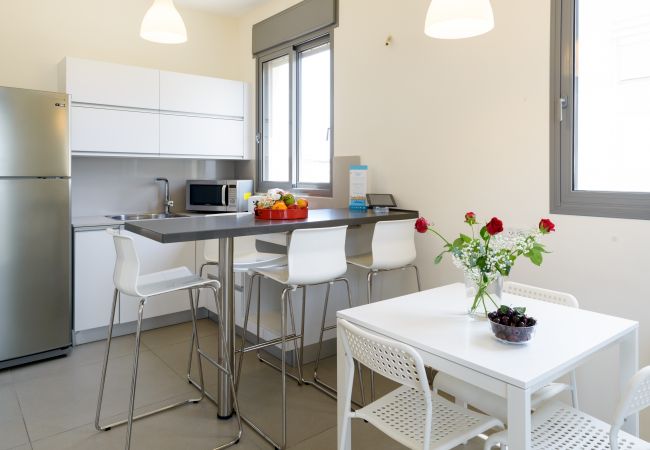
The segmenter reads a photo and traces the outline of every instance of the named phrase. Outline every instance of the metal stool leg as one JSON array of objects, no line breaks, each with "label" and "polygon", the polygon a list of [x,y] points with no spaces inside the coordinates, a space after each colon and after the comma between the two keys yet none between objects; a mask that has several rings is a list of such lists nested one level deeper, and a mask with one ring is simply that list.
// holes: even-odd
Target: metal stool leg
[{"label": "metal stool leg", "polygon": [[[197,291],[196,305],[194,301],[192,289],[189,289],[189,300],[192,319],[192,346],[195,340],[196,342],[196,348],[197,364],[199,372],[199,386],[196,385],[191,378],[190,369],[191,371],[191,361],[194,348],[190,347],[190,364],[188,367],[188,380],[198,388],[201,390],[201,400],[205,395],[205,387],[202,363],[200,355],[201,350],[200,347],[198,332],[196,317],[196,312],[199,298]],[[194,403],[198,403],[198,401],[194,401]]]},{"label": "metal stool leg", "polygon": [[[371,271],[368,273],[367,282],[368,304],[370,304],[372,300],[372,286],[374,277],[377,272]],[[374,371],[370,370],[370,401],[372,402],[375,400],[376,392],[375,388]]]},{"label": "metal stool leg", "polygon": [[413,265],[409,267],[411,267],[414,269],[416,277],[416,280],[418,292],[421,291],[421,284],[420,280],[419,271],[418,267],[415,265]]},{"label": "metal stool leg", "polygon": [[[303,385],[302,362],[302,348],[304,344],[304,336],[301,332],[301,347],[300,345],[301,350],[299,355],[298,340],[294,339],[293,342],[295,363],[297,371],[297,379],[298,385]],[[292,291],[288,291],[288,296],[287,307],[289,311],[292,328],[292,334],[296,335],[297,330],[294,318],[294,313],[293,302],[291,294]],[[304,309],[302,317],[304,319]],[[304,320],[301,322],[304,324]]]},{"label": "metal stool leg", "polygon": [[116,288],[114,292],[113,300],[108,330],[107,342],[105,352],[102,369],[96,414],[94,426],[97,431],[106,431],[110,429],[110,426],[102,428],[100,425],[100,418],[103,399],[103,394],[104,390],[110,349],[112,338],[112,333],[117,301],[119,292]]},{"label": "metal stool leg", "polygon": [[130,450],[132,429],[134,409],[134,405],[138,370],[139,356],[141,331],[141,327],[143,315],[144,306],[146,302],[146,298],[142,298],[139,303],[135,345],[133,369],[130,398],[126,439],[125,450]]},{"label": "metal stool leg", "polygon": [[[239,352],[239,356],[237,366],[235,377],[235,389],[237,392],[239,385],[246,341],[246,336],[249,318],[253,285],[256,278],[258,279],[258,286],[261,282],[261,274],[253,274],[251,277],[246,304],[246,308],[244,316],[244,321],[242,335],[242,339]],[[257,314],[258,318],[258,344],[259,342],[259,317],[260,313],[259,308],[259,302]]]},{"label": "metal stool leg", "polygon": [[281,331],[282,335],[281,348],[282,388],[282,438],[280,450],[286,449],[287,419],[287,408],[286,385],[286,342],[287,330],[286,311],[288,304],[287,300],[290,296],[289,291],[286,287],[283,291],[281,311]]}]

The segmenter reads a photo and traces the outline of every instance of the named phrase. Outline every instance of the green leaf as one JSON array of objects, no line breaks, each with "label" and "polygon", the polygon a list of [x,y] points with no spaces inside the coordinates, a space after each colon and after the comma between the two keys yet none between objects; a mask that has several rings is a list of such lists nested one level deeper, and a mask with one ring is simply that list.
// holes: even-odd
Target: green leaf
[{"label": "green leaf", "polygon": [[490,236],[485,225],[480,230],[479,234],[483,240],[488,240]]},{"label": "green leaf", "polygon": [[543,258],[541,252],[534,249],[530,252],[529,260],[530,259],[532,263],[538,266],[540,266],[542,262]]},{"label": "green leaf", "polygon": [[486,257],[484,256],[480,256],[482,257],[477,258],[476,263],[477,266],[482,269],[485,267],[486,263]]},{"label": "green leaf", "polygon": [[507,314],[509,310],[509,307],[506,305],[501,305],[499,309],[499,313],[500,312],[503,314]]},{"label": "green leaf", "polygon": [[443,252],[436,256],[436,257],[434,261],[434,264],[439,264],[442,260],[444,253],[446,253],[447,252]]},{"label": "green leaf", "polygon": [[460,237],[465,243],[470,243],[472,239],[468,236],[464,234],[463,235],[461,232]]},{"label": "green leaf", "polygon": [[515,307],[514,310],[517,314],[522,316],[525,315],[526,309],[526,307]]},{"label": "green leaf", "polygon": [[460,237],[453,241],[453,247],[457,248],[461,248],[464,244],[464,242],[462,238]]}]

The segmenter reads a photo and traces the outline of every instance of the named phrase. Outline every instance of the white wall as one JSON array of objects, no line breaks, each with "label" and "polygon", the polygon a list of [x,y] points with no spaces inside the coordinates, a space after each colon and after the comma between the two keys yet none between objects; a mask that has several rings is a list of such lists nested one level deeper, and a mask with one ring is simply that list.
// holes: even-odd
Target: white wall
[{"label": "white wall", "polygon": [[57,90],[57,64],[64,56],[70,56],[235,79],[240,79],[240,69],[236,62],[237,46],[232,43],[238,39],[238,23],[236,19],[179,8],[188,30],[188,43],[176,45],[164,45],[148,42],[139,37],[140,23],[152,0],[59,0],[55,1],[31,0],[0,0],[0,85],[45,90]]},{"label": "white wall", "polygon": [[[335,155],[360,155],[372,172],[372,190],[394,193],[401,207],[418,209],[447,236],[461,231],[464,211],[475,210],[484,221],[497,214],[509,227],[535,226],[540,217],[549,217],[549,46],[550,0],[492,0],[497,27],[487,35],[466,40],[448,41],[430,39],[422,33],[428,0],[340,0],[340,25],[335,32]],[[562,216],[550,216],[557,225],[557,232],[545,240],[551,252],[540,269],[523,260],[513,271],[511,279],[575,293],[583,308],[640,320],[641,364],[650,364],[650,300],[646,280],[650,269],[647,255],[650,244],[650,223],[642,221]],[[602,353],[579,373],[581,404],[586,410],[609,420],[617,397],[617,350]],[[418,237],[418,261],[427,288],[461,280],[461,274],[448,260],[436,267],[432,261],[442,247],[432,234]],[[262,10],[269,15],[295,2],[277,0]],[[249,80],[255,79],[249,43],[244,43]],[[650,440],[650,414],[642,417],[642,434]],[[247,18],[262,19],[259,9]],[[384,44],[386,36],[393,35],[393,45]],[[246,17],[242,23],[243,32],[248,33]]]}]

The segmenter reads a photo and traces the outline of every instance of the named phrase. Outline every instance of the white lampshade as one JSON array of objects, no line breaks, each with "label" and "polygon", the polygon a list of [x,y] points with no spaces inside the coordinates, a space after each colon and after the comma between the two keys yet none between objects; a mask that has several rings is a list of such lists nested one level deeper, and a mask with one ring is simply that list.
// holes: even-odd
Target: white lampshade
[{"label": "white lampshade", "polygon": [[169,44],[173,44],[182,43],[187,41],[187,33],[185,25],[181,16],[174,6],[173,0],[154,0],[154,2],[145,15],[141,24],[140,35],[143,39],[158,43]]},{"label": "white lampshade", "polygon": [[471,37],[486,33],[494,28],[494,18],[492,8],[489,0],[432,0],[427,12],[425,24],[425,34],[433,38],[448,39],[458,39]]}]

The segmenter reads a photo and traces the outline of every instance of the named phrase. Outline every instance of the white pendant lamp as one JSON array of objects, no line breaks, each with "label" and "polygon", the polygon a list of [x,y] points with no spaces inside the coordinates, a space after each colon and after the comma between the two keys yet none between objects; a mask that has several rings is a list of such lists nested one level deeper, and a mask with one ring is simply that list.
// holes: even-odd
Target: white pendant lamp
[{"label": "white pendant lamp", "polygon": [[141,24],[140,35],[143,39],[158,43],[169,44],[175,44],[182,43],[187,41],[187,33],[185,25],[181,16],[174,6],[173,0],[154,0],[154,2],[145,15]]},{"label": "white pendant lamp", "polygon": [[489,0],[432,0],[428,9],[425,24],[425,34],[433,38],[446,39],[458,39],[471,37],[486,33],[494,28],[494,20],[492,8]]}]

